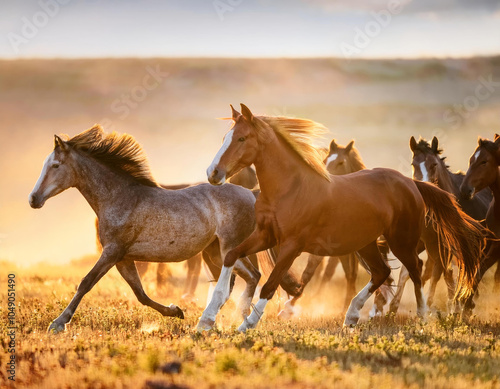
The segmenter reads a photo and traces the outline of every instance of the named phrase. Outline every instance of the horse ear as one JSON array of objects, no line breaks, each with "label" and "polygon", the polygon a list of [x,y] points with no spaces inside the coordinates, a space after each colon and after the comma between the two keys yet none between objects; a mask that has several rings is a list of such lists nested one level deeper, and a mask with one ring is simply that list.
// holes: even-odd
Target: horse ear
[{"label": "horse ear", "polygon": [[351,140],[347,146],[346,145],[345,150],[348,154],[352,149],[354,144],[354,140]]},{"label": "horse ear", "polygon": [[248,122],[252,122],[254,118],[253,114],[252,113],[248,107],[242,103],[241,104],[241,112],[243,116]]},{"label": "horse ear", "polygon": [[338,149],[338,144],[337,146],[336,141],[337,140],[333,139],[330,144],[330,151],[334,151]]},{"label": "horse ear", "polygon": [[478,136],[478,145],[481,145],[482,141],[482,140],[481,136]]},{"label": "horse ear", "polygon": [[431,147],[434,153],[437,153],[438,151],[438,140],[436,136],[434,136],[431,143]]},{"label": "horse ear", "polygon": [[68,148],[68,146],[64,140],[57,135],[54,135],[54,149],[55,149],[59,147],[62,151],[66,151]]},{"label": "horse ear", "polygon": [[417,143],[414,137],[415,136],[411,136],[409,144],[410,148],[410,149],[413,153],[415,151],[417,147]]},{"label": "horse ear", "polygon": [[494,139],[495,143],[500,143],[500,135],[496,133],[495,132]]},{"label": "horse ear", "polygon": [[241,113],[240,113],[234,109],[234,107],[230,104],[231,109],[232,113],[232,119],[235,121],[241,117]]}]

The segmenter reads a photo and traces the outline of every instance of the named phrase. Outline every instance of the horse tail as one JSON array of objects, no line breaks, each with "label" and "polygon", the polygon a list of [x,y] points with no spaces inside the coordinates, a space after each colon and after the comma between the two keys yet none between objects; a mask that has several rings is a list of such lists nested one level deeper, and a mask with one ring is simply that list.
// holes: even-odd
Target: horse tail
[{"label": "horse tail", "polygon": [[[267,279],[276,265],[276,255],[275,250],[276,249],[272,248],[258,253],[257,256],[259,262],[259,266],[262,272]],[[280,286],[285,290],[285,292],[294,297],[300,295],[302,292],[302,287],[300,282],[296,276],[290,269],[284,276],[280,282]]]},{"label": "horse tail", "polygon": [[444,267],[448,265],[451,253],[455,255],[459,269],[458,283],[455,298],[467,298],[472,293],[476,276],[480,267],[480,260],[487,242],[486,235],[488,231],[478,222],[463,212],[458,205],[453,195],[431,184],[424,182],[414,181],[425,203],[428,219],[432,224],[438,235],[440,254]]}]

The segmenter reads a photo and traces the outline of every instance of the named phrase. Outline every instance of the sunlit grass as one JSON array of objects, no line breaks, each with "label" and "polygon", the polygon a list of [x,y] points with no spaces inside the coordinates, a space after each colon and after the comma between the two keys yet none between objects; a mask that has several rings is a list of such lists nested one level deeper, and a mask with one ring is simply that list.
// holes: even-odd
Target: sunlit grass
[{"label": "sunlit grass", "polygon": [[[41,276],[28,269],[18,272],[17,315],[17,353],[16,388],[140,388],[161,385],[168,387],[172,384],[196,388],[272,388],[279,387],[302,388],[494,388],[499,386],[500,366],[500,316],[493,306],[488,311],[483,301],[490,290],[483,289],[478,306],[484,310],[468,324],[451,317],[435,314],[423,322],[409,313],[362,322],[353,332],[342,331],[342,314],[311,316],[305,308],[300,318],[287,322],[280,321],[275,317],[280,307],[278,302],[273,302],[257,329],[240,335],[235,329],[240,320],[232,315],[234,303],[230,302],[222,310],[217,330],[202,334],[196,332],[196,324],[203,309],[195,304],[180,302],[181,288],[170,286],[168,297],[154,290],[149,283],[153,276],[146,277],[146,284],[154,298],[164,303],[176,302],[185,310],[186,320],[161,317],[158,313],[138,303],[126,284],[114,273],[105,277],[83,300],[66,332],[54,336],[45,334],[51,321],[58,316],[72,297],[80,275],[55,268]],[[173,377],[162,374],[157,368],[174,360],[182,363],[181,373]],[[6,323],[1,321],[2,347],[6,350]],[[0,316],[5,317],[5,301],[1,301]],[[6,358],[2,352],[0,361],[3,366]],[[337,288],[336,293],[342,296],[343,290]]]}]

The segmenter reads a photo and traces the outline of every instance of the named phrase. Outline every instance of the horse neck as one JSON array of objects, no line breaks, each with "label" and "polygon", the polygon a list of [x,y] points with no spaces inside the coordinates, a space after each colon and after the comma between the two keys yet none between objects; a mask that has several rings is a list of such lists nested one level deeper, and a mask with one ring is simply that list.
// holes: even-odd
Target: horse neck
[{"label": "horse neck", "polygon": [[362,161],[356,161],[349,159],[348,158],[349,163],[348,164],[347,172],[346,174],[354,173],[355,172],[366,169],[366,167]]},{"label": "horse neck", "polygon": [[[99,218],[103,210],[110,208],[114,204],[123,204],[123,194],[121,188],[130,188],[130,180],[120,175],[98,162],[91,158],[75,153],[74,162],[74,171],[76,172],[77,180],[75,186],[81,193]],[[117,201],[120,197],[122,201]]]},{"label": "horse neck", "polygon": [[321,179],[319,175],[311,171],[304,161],[277,135],[273,134],[272,139],[261,145],[259,152],[254,164],[262,196],[267,199],[280,198],[288,193],[296,187],[298,180],[305,180],[314,175]]},{"label": "horse neck", "polygon": [[439,165],[437,183],[438,187],[446,191],[455,195],[459,195],[459,186],[455,185],[452,177],[453,173],[450,172],[446,166],[442,160]]},{"label": "horse neck", "polygon": [[497,168],[497,174],[494,182],[490,185],[490,189],[492,190],[495,201],[494,204],[494,211],[497,218],[498,219],[500,219],[500,175],[499,168]]}]

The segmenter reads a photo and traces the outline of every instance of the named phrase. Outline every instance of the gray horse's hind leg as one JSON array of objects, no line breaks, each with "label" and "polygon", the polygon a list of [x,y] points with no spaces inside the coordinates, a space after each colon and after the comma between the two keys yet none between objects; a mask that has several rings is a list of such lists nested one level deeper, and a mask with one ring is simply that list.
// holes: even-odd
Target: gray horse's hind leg
[{"label": "gray horse's hind leg", "polygon": [[183,319],[184,317],[182,310],[173,304],[167,307],[152,300],[145,292],[142,286],[134,261],[130,260],[125,260],[115,264],[118,270],[127,283],[129,284],[137,298],[143,305],[146,305],[156,310],[164,316],[171,316]]},{"label": "gray horse's hind leg", "polygon": [[58,318],[51,323],[48,329],[48,333],[57,333],[65,330],[65,325],[70,322],[81,300],[92,288],[116,263],[121,254],[105,249],[97,262],[87,275],[82,280],[78,287],[77,291],[70,303]]}]

